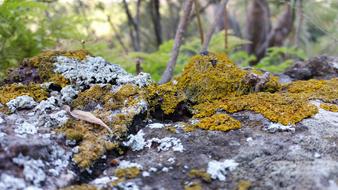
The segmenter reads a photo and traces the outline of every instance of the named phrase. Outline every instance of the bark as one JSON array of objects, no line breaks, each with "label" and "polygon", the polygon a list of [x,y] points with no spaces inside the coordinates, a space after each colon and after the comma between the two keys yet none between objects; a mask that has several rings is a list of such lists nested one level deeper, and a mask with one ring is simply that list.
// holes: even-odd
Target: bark
[{"label": "bark", "polygon": [[140,10],[141,0],[138,0],[137,3],[137,10],[135,21],[131,13],[127,2],[125,1],[127,0],[123,0],[123,6],[127,17],[129,29],[129,34],[132,41],[133,49],[136,51],[140,51],[140,32],[139,28],[140,22]]},{"label": "bark", "polygon": [[216,18],[212,26],[210,26],[208,31],[204,39],[205,39],[202,47],[201,52],[206,52],[208,51],[208,47],[212,37],[215,31],[217,26],[218,26],[221,21],[222,23],[222,19],[224,19],[224,9],[226,5],[228,2],[228,0],[222,0],[217,11]]},{"label": "bark", "polygon": [[187,26],[189,22],[189,18],[194,0],[186,0],[184,3],[183,14],[181,18],[180,17],[179,25],[177,29],[175,37],[174,44],[169,62],[168,62],[165,70],[160,81],[160,84],[166,83],[170,81],[171,80],[173,76],[173,72],[175,67],[181,45],[183,40],[183,36],[186,30]]},{"label": "bark", "polygon": [[153,25],[154,29],[154,31],[156,39],[156,44],[158,48],[162,43],[163,42],[162,35],[161,17],[160,10],[160,4],[159,0],[151,0],[150,3],[150,11]]},{"label": "bark", "polygon": [[284,42],[287,38],[290,33],[291,33],[293,25],[293,22],[292,9],[290,4],[286,4],[284,12],[278,18],[276,26],[271,30],[265,43],[259,48],[258,53],[259,54],[265,55],[266,51],[269,47],[280,46],[282,46]]},{"label": "bark", "polygon": [[246,20],[247,20],[245,31],[245,38],[251,42],[251,44],[246,45],[245,50],[250,54],[254,54],[257,58],[258,59],[262,58],[264,56],[264,52],[259,52],[258,50],[266,41],[270,31],[271,30],[270,11],[268,4],[266,0],[252,0],[249,2],[247,16]]},{"label": "bark", "polygon": [[204,39],[204,35],[202,23],[200,15],[200,5],[198,1],[199,0],[194,0],[195,13],[197,16],[197,21],[200,35],[201,43],[203,46]]},{"label": "bark", "polygon": [[303,25],[304,18],[303,13],[303,0],[296,0],[296,9],[297,21],[295,35],[295,44],[298,49],[300,47],[301,37],[301,32]]},{"label": "bark", "polygon": [[115,34],[115,36],[117,40],[123,49],[126,54],[128,54],[128,50],[123,41],[121,35],[120,37],[119,32],[112,21],[111,20],[110,16],[108,14],[107,18],[108,22],[110,25]]}]

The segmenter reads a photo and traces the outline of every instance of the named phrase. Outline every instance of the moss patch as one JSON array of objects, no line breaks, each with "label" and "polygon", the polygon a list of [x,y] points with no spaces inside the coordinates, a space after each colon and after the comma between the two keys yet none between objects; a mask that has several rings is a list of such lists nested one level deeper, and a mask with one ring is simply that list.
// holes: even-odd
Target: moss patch
[{"label": "moss patch", "polygon": [[59,189],[62,190],[97,190],[97,188],[95,186],[87,184],[83,184],[79,185],[74,185]]},{"label": "moss patch", "polygon": [[198,169],[192,169],[188,174],[189,177],[192,178],[200,178],[204,181],[210,183],[212,181],[211,177],[212,176],[205,171],[206,170]]},{"label": "moss patch", "polygon": [[129,168],[119,168],[115,170],[115,176],[119,178],[122,178],[131,179],[135,178],[140,175],[140,171],[141,172],[139,168],[135,167],[131,167]]}]

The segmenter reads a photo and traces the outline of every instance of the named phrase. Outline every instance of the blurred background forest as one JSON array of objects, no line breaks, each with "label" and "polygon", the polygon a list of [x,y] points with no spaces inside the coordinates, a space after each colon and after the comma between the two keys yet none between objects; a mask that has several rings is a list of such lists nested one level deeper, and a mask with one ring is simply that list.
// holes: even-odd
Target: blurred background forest
[{"label": "blurred background forest", "polygon": [[[64,50],[85,49],[94,55],[101,56],[110,62],[121,65],[129,72],[136,73],[136,65],[140,65],[142,71],[150,73],[155,80],[159,80],[168,62],[185,0],[21,0],[0,0],[0,78],[4,76],[7,69],[16,65],[26,57],[37,55],[40,51],[59,49]],[[227,52],[232,60],[242,66],[252,66],[276,73],[282,72],[295,61],[302,60],[322,54],[338,56],[338,0],[229,0],[223,17],[219,19],[216,13],[219,8],[220,0],[196,0],[187,27],[175,70],[175,74],[179,74],[190,56],[200,53],[201,47],[200,29],[206,32],[215,22],[216,30],[209,45],[209,52]],[[224,27],[228,34],[227,39],[228,43],[225,49],[225,42]]]}]

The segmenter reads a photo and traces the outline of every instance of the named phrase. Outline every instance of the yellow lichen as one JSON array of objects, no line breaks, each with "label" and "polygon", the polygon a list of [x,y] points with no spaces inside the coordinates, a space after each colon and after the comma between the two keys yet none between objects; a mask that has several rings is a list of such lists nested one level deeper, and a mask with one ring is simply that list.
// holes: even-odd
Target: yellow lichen
[{"label": "yellow lichen", "polygon": [[327,102],[330,102],[338,99],[338,78],[334,78],[330,80],[316,80],[314,79],[306,81],[296,81],[289,84],[286,88],[286,90],[290,93],[298,94],[302,96],[302,98],[311,99],[320,99]]},{"label": "yellow lichen", "polygon": [[237,190],[246,190],[250,189],[250,188],[252,184],[250,181],[246,180],[240,180],[238,183],[238,185]]},{"label": "yellow lichen", "polygon": [[0,87],[0,94],[1,94],[0,98],[0,102],[1,104],[5,104],[12,99],[17,98],[15,97],[26,95],[31,96],[34,100],[39,102],[47,98],[48,98],[48,92],[37,84],[28,84],[30,85],[16,84],[15,83],[13,84],[5,85]]},{"label": "yellow lichen", "polygon": [[192,132],[196,130],[196,129],[195,125],[189,125],[191,124],[187,125],[183,127],[183,131],[189,133],[187,132]]},{"label": "yellow lichen", "polygon": [[212,130],[227,131],[240,128],[241,125],[240,122],[234,119],[228,115],[226,114],[215,114],[209,117],[206,117],[200,120],[200,122],[196,126],[203,129]]},{"label": "yellow lichen", "polygon": [[260,113],[273,122],[277,122],[285,125],[294,124],[300,121],[305,118],[309,117],[317,113],[318,111],[317,107],[309,103],[300,96],[296,94],[278,93],[255,93],[237,97],[232,97],[226,98],[222,100],[218,100],[211,103],[206,103],[195,106],[196,109],[200,111],[194,116],[199,117],[205,117],[209,116],[214,113],[218,110],[223,110],[230,113],[234,113],[239,111],[248,110]]},{"label": "yellow lichen", "polygon": [[333,112],[338,112],[338,105],[334,104],[333,104],[324,103],[320,104],[320,107],[325,110]]},{"label": "yellow lichen", "polygon": [[137,167],[130,167],[128,168],[119,168],[115,170],[115,176],[119,178],[123,178],[130,179],[136,178],[140,173],[140,169]]},{"label": "yellow lichen", "polygon": [[87,184],[83,184],[79,185],[74,185],[59,189],[62,190],[97,190],[97,188],[95,186]]},{"label": "yellow lichen", "polygon": [[209,183],[210,182],[212,181],[211,177],[212,176],[205,171],[206,170],[198,169],[192,169],[188,174],[189,177],[192,178],[200,178],[204,181]]}]

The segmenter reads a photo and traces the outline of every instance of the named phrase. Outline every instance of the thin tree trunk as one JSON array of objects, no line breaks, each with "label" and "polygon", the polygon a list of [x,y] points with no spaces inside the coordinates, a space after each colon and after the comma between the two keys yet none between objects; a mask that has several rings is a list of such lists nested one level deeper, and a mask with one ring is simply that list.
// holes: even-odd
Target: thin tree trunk
[{"label": "thin tree trunk", "polygon": [[120,37],[119,33],[111,19],[109,15],[108,14],[107,19],[111,27],[115,34],[115,36],[117,40],[123,49],[126,54],[128,54],[128,50],[123,41],[121,35]]},{"label": "thin tree trunk", "polygon": [[296,0],[296,9],[297,21],[295,35],[295,45],[298,49],[300,47],[301,37],[301,32],[303,25],[304,16],[303,15],[303,1],[301,0]]},{"label": "thin tree trunk", "polygon": [[269,47],[278,46],[282,46],[284,42],[287,38],[290,33],[291,33],[293,25],[292,9],[290,4],[286,4],[284,12],[279,16],[276,26],[270,32],[265,42],[258,50],[258,54],[263,55],[264,55],[266,51]]},{"label": "thin tree trunk", "polygon": [[189,20],[189,18],[194,0],[186,0],[184,4],[183,14],[181,18],[180,17],[179,25],[177,29],[175,37],[174,46],[172,50],[171,57],[164,72],[160,81],[160,85],[168,82],[172,79],[174,70],[178,56],[180,48],[181,45],[183,40],[183,36],[186,30]]},{"label": "thin tree trunk", "polygon": [[228,2],[228,0],[222,0],[217,11],[216,18],[212,26],[210,26],[208,31],[204,39],[205,39],[202,47],[201,52],[206,52],[208,51],[208,47],[212,37],[216,29],[216,28],[220,22],[224,19],[224,9],[226,5]]},{"label": "thin tree trunk", "polygon": [[200,5],[198,1],[199,0],[194,0],[195,13],[197,16],[197,21],[200,35],[201,43],[203,46],[204,39],[204,35],[202,23],[200,15]]},{"label": "thin tree trunk", "polygon": [[123,3],[126,15],[128,20],[129,32],[130,38],[131,38],[134,51],[140,51],[140,33],[139,29],[140,17],[140,8],[141,0],[139,0],[137,1],[137,5],[136,22],[134,19],[131,13],[127,2],[125,1],[127,0],[122,0]]},{"label": "thin tree trunk", "polygon": [[154,30],[155,35],[156,39],[156,44],[158,48],[162,43],[163,42],[162,37],[161,16],[160,11],[160,4],[159,0],[151,0],[150,3],[150,11],[152,19]]},{"label": "thin tree trunk", "polygon": [[[245,50],[250,54],[254,54],[257,58],[258,60],[262,58],[264,56],[264,52],[259,52],[258,50],[266,41],[270,31],[271,30],[270,11],[268,4],[266,0],[251,0],[249,3],[247,10],[247,17],[246,22],[247,20],[245,31],[245,38],[251,42],[250,44],[246,45]],[[256,63],[251,63],[254,64]]]}]

